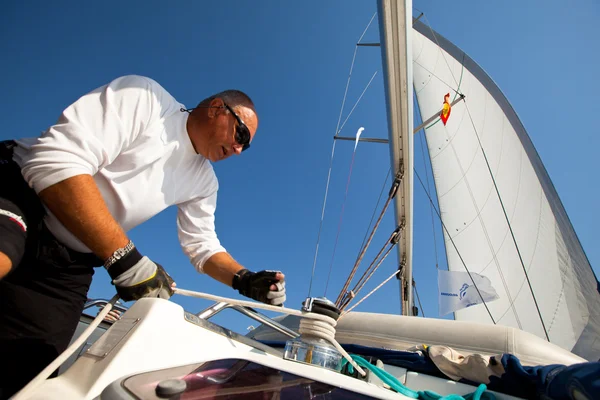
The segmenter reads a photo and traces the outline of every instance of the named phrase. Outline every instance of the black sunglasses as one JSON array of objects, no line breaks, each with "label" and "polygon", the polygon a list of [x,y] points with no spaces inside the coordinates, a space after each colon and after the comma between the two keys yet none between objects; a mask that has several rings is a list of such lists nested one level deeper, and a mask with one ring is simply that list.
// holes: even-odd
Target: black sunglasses
[{"label": "black sunglasses", "polygon": [[251,136],[249,130],[246,125],[243,121],[233,110],[227,103],[224,103],[224,107],[232,114],[237,121],[235,139],[238,144],[242,145],[242,152],[250,148],[250,140]]},{"label": "black sunglasses", "polygon": [[[233,110],[228,104],[224,103],[223,102],[224,106],[198,106],[195,108],[221,108],[225,107],[234,117],[238,123],[235,127],[236,132],[235,137],[236,142],[240,145],[242,145],[242,152],[250,148],[250,140],[251,136],[249,130],[246,125],[243,121]],[[180,112],[186,112],[190,113],[194,108],[185,109],[181,107]]]}]

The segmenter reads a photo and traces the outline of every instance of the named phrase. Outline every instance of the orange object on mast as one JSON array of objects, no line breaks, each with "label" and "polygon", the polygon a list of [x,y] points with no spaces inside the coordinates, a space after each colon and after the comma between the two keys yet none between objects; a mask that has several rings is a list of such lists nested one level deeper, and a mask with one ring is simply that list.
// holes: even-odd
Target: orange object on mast
[{"label": "orange object on mast", "polygon": [[441,120],[445,126],[450,115],[451,110],[451,106],[449,100],[449,93],[447,93],[444,97],[444,101],[442,110],[440,116]]}]

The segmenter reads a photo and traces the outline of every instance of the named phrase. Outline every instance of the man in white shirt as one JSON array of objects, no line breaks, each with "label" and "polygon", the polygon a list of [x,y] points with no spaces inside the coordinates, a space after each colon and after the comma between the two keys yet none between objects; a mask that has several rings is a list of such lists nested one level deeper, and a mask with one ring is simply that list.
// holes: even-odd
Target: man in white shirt
[{"label": "man in white shirt", "polygon": [[0,376],[0,398],[7,397],[23,386],[66,348],[73,334],[86,299],[94,268],[104,264],[120,297],[126,301],[147,297],[170,298],[173,282],[163,267],[141,254],[125,233],[173,204],[178,208],[177,221],[179,239],[183,250],[196,269],[256,300],[279,306],[285,301],[284,275],[278,271],[251,272],[236,262],[221,245],[215,232],[214,221],[218,183],[211,164],[241,153],[249,147],[259,124],[253,102],[243,93],[232,89],[204,99],[196,108],[187,110],[156,82],[146,77],[123,76],[83,96],[65,110],[57,122],[39,137],[0,143],[0,359],[11,360],[11,372]]}]

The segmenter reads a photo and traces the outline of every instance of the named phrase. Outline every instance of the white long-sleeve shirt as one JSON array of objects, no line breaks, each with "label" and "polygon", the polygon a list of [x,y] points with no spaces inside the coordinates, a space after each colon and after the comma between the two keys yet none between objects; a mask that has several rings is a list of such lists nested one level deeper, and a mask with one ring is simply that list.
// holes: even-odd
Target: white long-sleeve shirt
[{"label": "white long-sleeve shirt", "polygon": [[[217,199],[218,181],[209,161],[194,150],[186,128],[188,113],[179,111],[183,106],[154,80],[140,76],[123,76],[83,96],[65,110],[58,121],[39,137],[18,140],[13,159],[21,166],[24,178],[37,193],[54,184],[76,175],[89,174],[93,177],[112,215],[126,232],[172,205],[178,206],[177,222],[179,239],[183,250],[200,273],[206,260],[216,253],[225,251],[215,234],[214,215]],[[89,248],[66,229],[48,209],[46,224],[57,239],[76,251],[90,252]]]}]

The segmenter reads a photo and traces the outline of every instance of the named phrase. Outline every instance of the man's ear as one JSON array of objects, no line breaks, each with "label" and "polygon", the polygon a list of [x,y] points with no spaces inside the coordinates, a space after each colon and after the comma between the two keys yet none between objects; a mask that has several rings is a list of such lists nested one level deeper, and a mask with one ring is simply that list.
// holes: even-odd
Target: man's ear
[{"label": "man's ear", "polygon": [[208,108],[208,114],[209,118],[214,118],[222,113],[222,111],[224,108],[224,101],[220,98],[214,98],[210,103],[210,108]]}]

